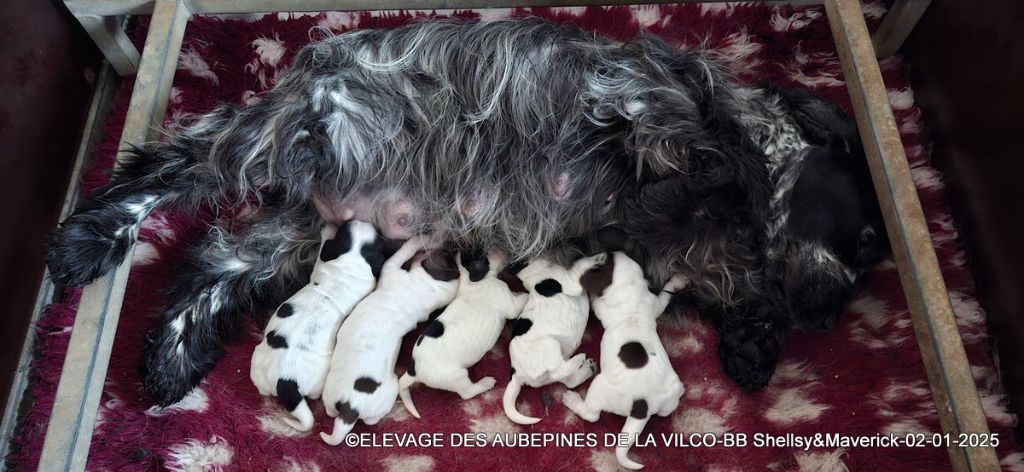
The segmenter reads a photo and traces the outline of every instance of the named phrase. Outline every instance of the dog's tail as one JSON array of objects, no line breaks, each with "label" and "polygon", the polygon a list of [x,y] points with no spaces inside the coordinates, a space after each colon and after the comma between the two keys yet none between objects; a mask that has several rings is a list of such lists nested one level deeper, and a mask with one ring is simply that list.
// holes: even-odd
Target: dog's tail
[{"label": "dog's tail", "polygon": [[399,395],[406,410],[413,416],[418,419],[421,417],[412,400],[411,393],[409,388],[417,382],[414,376],[409,373],[411,372],[406,372],[399,380]]},{"label": "dog's tail", "polygon": [[294,410],[290,412],[292,416],[284,418],[284,422],[294,429],[301,431],[308,431],[312,428],[314,421],[314,416],[306,400],[303,398]]},{"label": "dog's tail", "polygon": [[355,423],[346,423],[342,417],[339,416],[335,418],[333,431],[330,435],[325,432],[320,432],[320,436],[323,441],[329,445],[336,446],[342,443],[344,439],[353,428]]},{"label": "dog's tail", "polygon": [[540,421],[540,418],[529,417],[522,414],[516,409],[516,401],[521,390],[522,382],[518,375],[513,374],[505,390],[503,397],[503,405],[506,416],[512,421],[518,424],[525,425],[531,425]]},{"label": "dog's tail", "polygon": [[643,465],[629,459],[628,452],[631,446],[635,443],[636,439],[645,427],[650,417],[639,419],[629,416],[626,420],[622,430],[622,433],[627,435],[627,440],[625,444],[619,444],[616,448],[615,455],[620,465],[625,468],[633,470],[643,469]]}]

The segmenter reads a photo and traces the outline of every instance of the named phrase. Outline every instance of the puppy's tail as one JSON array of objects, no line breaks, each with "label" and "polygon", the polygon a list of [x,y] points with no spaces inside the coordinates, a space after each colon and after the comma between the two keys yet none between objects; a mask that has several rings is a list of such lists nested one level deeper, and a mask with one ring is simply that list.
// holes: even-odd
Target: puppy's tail
[{"label": "puppy's tail", "polygon": [[633,461],[628,458],[628,452],[630,448],[634,443],[639,434],[643,431],[650,417],[639,419],[629,416],[626,420],[623,428],[622,433],[627,435],[627,441],[625,445],[621,444],[616,447],[616,458],[622,467],[633,470],[643,469],[643,465]]},{"label": "puppy's tail", "polygon": [[342,443],[344,439],[353,428],[355,423],[346,423],[341,416],[335,418],[332,434],[329,435],[325,432],[320,432],[320,436],[323,441],[329,445],[336,446]]},{"label": "puppy's tail", "polygon": [[503,397],[503,405],[506,416],[512,421],[518,424],[525,425],[531,425],[540,421],[540,418],[529,417],[522,414],[516,409],[516,401],[521,390],[522,382],[518,375],[512,375],[509,383],[506,387]]},{"label": "puppy's tail", "polygon": [[418,419],[421,417],[413,402],[409,388],[416,383],[416,379],[407,371],[399,380],[399,395],[406,410],[413,416]]},{"label": "puppy's tail", "polygon": [[312,428],[314,420],[313,414],[306,400],[303,398],[294,410],[290,412],[292,416],[284,418],[284,422],[294,429],[301,431],[308,431]]}]

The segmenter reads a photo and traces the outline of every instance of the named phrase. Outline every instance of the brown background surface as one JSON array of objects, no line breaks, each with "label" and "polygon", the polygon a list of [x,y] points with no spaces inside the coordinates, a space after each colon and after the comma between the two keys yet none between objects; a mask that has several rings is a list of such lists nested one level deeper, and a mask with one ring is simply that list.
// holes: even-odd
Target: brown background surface
[{"label": "brown background surface", "polygon": [[969,247],[972,269],[978,282],[979,298],[989,315],[989,325],[1014,411],[1020,416],[1024,413],[1024,249],[1024,151],[1021,146],[1024,135],[1024,2],[1017,0],[995,0],[981,3],[952,0],[935,0],[931,5],[902,50],[910,61],[916,100],[924,110],[929,132],[934,143],[933,158],[949,184],[958,229]]},{"label": "brown background surface", "polygon": [[47,235],[57,222],[89,100],[98,57],[90,40],[58,2],[45,0],[4,2],[0,11],[0,193],[0,323],[0,407],[6,401],[28,327],[43,271],[42,248]]}]

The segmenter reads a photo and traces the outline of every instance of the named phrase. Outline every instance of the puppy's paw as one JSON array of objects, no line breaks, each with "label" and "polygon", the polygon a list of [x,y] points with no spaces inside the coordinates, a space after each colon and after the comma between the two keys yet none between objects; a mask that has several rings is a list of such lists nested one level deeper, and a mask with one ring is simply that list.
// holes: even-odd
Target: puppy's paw
[{"label": "puppy's paw", "polygon": [[53,281],[59,285],[70,286],[83,285],[96,279],[117,267],[123,260],[134,239],[132,228],[134,221],[117,211],[101,208],[76,214],[65,220],[51,236],[46,249],[45,258]]},{"label": "puppy's paw", "polygon": [[781,349],[780,343],[769,324],[765,323],[739,324],[722,328],[718,351],[723,370],[729,377],[746,390],[755,390],[765,387],[773,375]]},{"label": "puppy's paw", "polygon": [[486,377],[482,379],[477,383],[478,388],[482,389],[480,393],[490,390],[496,386],[496,379],[493,377]]},{"label": "puppy's paw", "polygon": [[567,390],[562,395],[561,399],[564,405],[571,410],[578,413],[582,406],[584,402],[583,398],[576,392],[571,390]]},{"label": "puppy's paw", "polygon": [[594,422],[598,420],[600,415],[600,411],[594,411],[589,408],[584,400],[579,394],[571,390],[569,390],[562,394],[562,401],[565,406],[583,419],[589,422]]}]

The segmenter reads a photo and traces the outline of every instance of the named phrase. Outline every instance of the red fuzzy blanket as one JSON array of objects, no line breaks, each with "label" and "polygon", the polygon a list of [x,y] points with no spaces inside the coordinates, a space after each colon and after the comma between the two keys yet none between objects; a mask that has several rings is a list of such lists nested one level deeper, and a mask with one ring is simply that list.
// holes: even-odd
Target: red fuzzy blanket
[{"label": "red fuzzy blanket", "polygon": [[[315,433],[332,426],[317,403],[318,422],[311,433],[297,434],[282,423],[283,410],[272,400],[260,397],[249,379],[249,359],[260,333],[252,324],[203,384],[178,405],[156,410],[142,392],[138,372],[143,335],[163,307],[163,293],[190,244],[204,232],[204,216],[158,212],[146,220],[139,239],[89,459],[90,470],[450,470],[612,470],[618,467],[604,433],[618,433],[624,419],[606,414],[595,424],[585,423],[558,402],[563,386],[524,390],[521,410],[544,420],[533,427],[519,427],[506,419],[500,408],[501,386],[468,402],[453,394],[416,387],[413,393],[424,419],[412,419],[398,403],[392,414],[374,427],[359,424],[354,430],[379,443],[406,438],[383,433],[439,433],[417,437],[421,445],[326,446]],[[770,387],[755,393],[743,393],[720,372],[716,353],[717,333],[696,313],[661,323],[660,332],[687,391],[673,416],[651,420],[645,447],[633,447],[632,456],[651,470],[945,470],[950,466],[946,450],[940,447],[866,447],[831,440],[920,433],[927,439],[941,431],[895,267],[889,262],[866,278],[838,329],[826,335],[794,332]],[[459,12],[459,17],[480,18],[533,14],[623,40],[646,30],[680,47],[707,45],[724,55],[743,81],[768,81],[809,88],[849,109],[849,101],[823,8],[724,4],[678,6]],[[318,25],[338,32],[356,28],[398,26],[421,14],[334,13],[303,16],[278,15],[239,19],[196,18],[189,24],[170,101],[168,127],[223,102],[257,101]],[[899,57],[880,64],[990,426],[999,439],[998,453],[1005,467],[1024,471],[1024,453],[1010,432],[1017,419],[1008,412],[989,351],[985,315],[975,299],[966,254],[958,242],[939,174],[928,164],[929,146]],[[29,471],[37,463],[80,292],[73,288],[64,303],[49,306],[37,327],[39,355],[33,364],[33,406],[23,420],[10,461]],[[132,84],[126,82],[84,186],[86,195],[103,184],[116,147]],[[474,377],[508,378],[507,332],[491,353],[473,371]],[[538,446],[545,436],[499,436],[495,433],[567,433],[575,443]],[[808,445],[764,444],[767,434],[793,441],[793,437],[831,433]],[[581,350],[596,358],[601,326],[593,320]],[[884,11],[880,1],[864,5],[869,23],[875,27]],[[416,331],[408,336],[398,366],[405,368]],[[496,438],[504,443],[527,440],[527,444],[492,445]],[[468,433],[471,444],[458,444]]]}]

